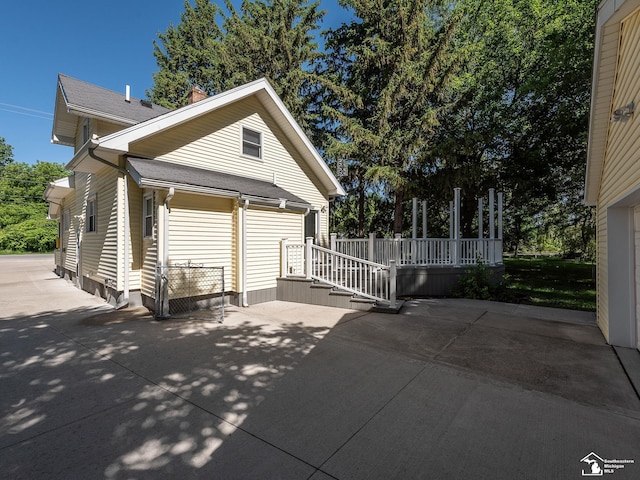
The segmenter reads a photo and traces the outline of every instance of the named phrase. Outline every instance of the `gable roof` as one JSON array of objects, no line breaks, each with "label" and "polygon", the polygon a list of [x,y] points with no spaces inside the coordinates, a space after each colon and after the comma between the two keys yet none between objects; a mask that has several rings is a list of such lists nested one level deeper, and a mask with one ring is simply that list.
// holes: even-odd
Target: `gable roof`
[{"label": "gable roof", "polygon": [[164,107],[132,97],[127,101],[124,94],[103,88],[59,73],[57,86],[52,137],[52,143],[74,146],[78,117],[99,118],[124,127],[137,124],[171,111]]},{"label": "gable roof", "polygon": [[281,129],[328,192],[331,197],[346,195],[345,191],[303,131],[282,102],[267,80],[263,78],[218,94],[203,100],[149,119],[104,137],[92,139],[87,146],[79,151],[67,166],[70,170],[91,171],[91,167],[82,163],[90,161],[87,150],[90,148],[100,152],[123,155],[129,153],[131,144],[162,132],[252,96],[258,99]]},{"label": "gable roof", "polygon": [[603,0],[598,7],[595,42],[588,144],[584,199],[586,204],[594,206],[597,202],[605,156],[612,109],[612,104],[616,75],[621,21],[640,7],[640,0]]},{"label": "gable roof", "polygon": [[134,157],[127,157],[127,169],[140,187],[150,187],[167,188],[172,186],[179,190],[190,192],[209,194],[238,198],[248,198],[254,202],[285,206],[294,207],[305,209],[311,207],[309,203],[284,189],[268,182],[250,178],[157,160]]}]

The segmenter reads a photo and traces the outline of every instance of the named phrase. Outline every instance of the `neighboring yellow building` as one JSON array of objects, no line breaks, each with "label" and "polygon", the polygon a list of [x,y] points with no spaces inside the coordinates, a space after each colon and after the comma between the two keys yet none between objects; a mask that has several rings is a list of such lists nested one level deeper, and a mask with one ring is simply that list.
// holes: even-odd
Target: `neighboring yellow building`
[{"label": "neighboring yellow building", "polygon": [[58,273],[75,280],[81,288],[104,297],[120,306],[142,304],[154,309],[158,285],[157,267],[188,262],[225,268],[225,289],[235,303],[243,305],[276,299],[276,278],[280,276],[280,242],[284,237],[295,243],[313,235],[320,244],[327,244],[330,199],[346,193],[267,81],[262,79],[211,97],[196,91],[190,104],[173,112],[141,100],[101,88],[60,74],[58,81],[52,142],[74,147],[74,155],[67,167],[74,175],[51,183],[44,196],[50,202],[49,215],[60,220],[60,244],[54,255]]},{"label": "neighboring yellow building", "polygon": [[640,104],[640,5],[640,0],[604,0],[598,8],[593,77],[585,198],[587,204],[597,206],[597,321],[608,342],[618,346],[640,348]]}]

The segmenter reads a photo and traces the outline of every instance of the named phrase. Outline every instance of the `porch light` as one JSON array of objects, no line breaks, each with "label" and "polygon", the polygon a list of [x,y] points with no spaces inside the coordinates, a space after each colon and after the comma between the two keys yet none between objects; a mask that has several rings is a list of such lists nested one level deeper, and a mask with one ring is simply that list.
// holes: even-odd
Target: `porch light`
[{"label": "porch light", "polygon": [[611,119],[612,122],[617,122],[621,120],[626,121],[634,112],[634,102],[630,102],[630,103],[623,107],[619,108],[615,110]]}]

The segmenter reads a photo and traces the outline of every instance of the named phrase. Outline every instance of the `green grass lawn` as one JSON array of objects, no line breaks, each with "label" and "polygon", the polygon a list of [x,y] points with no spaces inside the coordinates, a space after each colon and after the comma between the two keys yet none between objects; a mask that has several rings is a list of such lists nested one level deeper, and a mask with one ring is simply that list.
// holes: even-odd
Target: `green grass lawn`
[{"label": "green grass lawn", "polygon": [[567,260],[556,257],[524,257],[520,258],[505,258],[504,263],[508,280],[507,293],[516,302],[534,305],[578,310],[595,311],[596,303],[595,278],[595,268],[593,263],[573,260]]}]

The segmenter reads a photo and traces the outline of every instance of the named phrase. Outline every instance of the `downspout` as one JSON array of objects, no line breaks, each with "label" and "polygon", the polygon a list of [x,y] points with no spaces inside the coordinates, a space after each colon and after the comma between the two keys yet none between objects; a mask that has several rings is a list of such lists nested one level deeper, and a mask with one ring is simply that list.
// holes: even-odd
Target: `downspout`
[{"label": "downspout", "polygon": [[169,246],[169,234],[168,236],[169,228],[169,218],[168,214],[170,209],[169,204],[175,194],[175,190],[174,187],[170,187],[164,201],[165,214],[163,219],[164,223],[163,228],[163,266],[168,266],[169,256],[168,248]]},{"label": "downspout", "polygon": [[[169,211],[170,209],[169,204],[175,194],[175,190],[174,187],[170,187],[164,201],[163,223],[162,242],[162,267],[167,267],[169,262]],[[160,296],[161,294],[161,313],[160,317],[167,317],[169,313],[168,278],[168,272],[165,274],[161,275]]]},{"label": "downspout", "polygon": [[242,280],[242,307],[248,307],[247,288],[247,212],[249,204],[249,200],[245,198],[242,210],[242,257],[242,270],[241,274]]},{"label": "downspout", "polygon": [[123,175],[124,183],[124,207],[125,211],[124,226],[124,275],[123,296],[123,300],[115,305],[118,310],[129,305],[130,290],[129,287],[129,262],[130,232],[129,209],[128,182],[128,173],[125,169],[106,160],[97,156],[94,152],[95,148],[88,148],[88,153],[91,158],[105,165],[115,169]]}]

